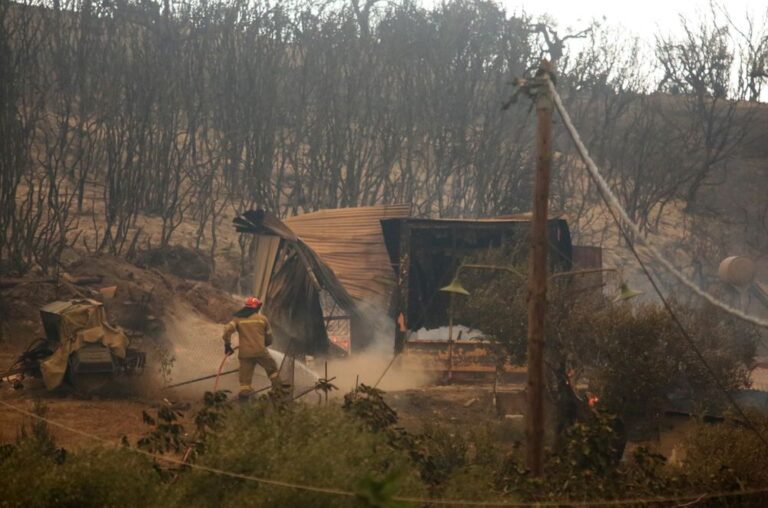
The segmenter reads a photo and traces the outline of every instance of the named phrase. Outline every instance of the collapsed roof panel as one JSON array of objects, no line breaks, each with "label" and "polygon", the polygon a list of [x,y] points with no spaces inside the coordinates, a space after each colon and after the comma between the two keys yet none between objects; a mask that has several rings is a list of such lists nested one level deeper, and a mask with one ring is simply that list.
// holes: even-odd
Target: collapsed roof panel
[{"label": "collapsed roof panel", "polygon": [[384,241],[380,220],[409,217],[411,205],[378,205],[376,206],[322,210],[292,217],[285,220],[285,224],[315,252],[334,273],[343,286],[358,303],[364,303],[386,312],[391,294],[395,284],[394,275]]},{"label": "collapsed roof panel", "polygon": [[[265,298],[264,312],[272,321],[277,344],[284,349],[293,343],[294,350],[306,354],[322,354],[328,350],[329,339],[325,324],[325,317],[321,302],[321,294],[325,292],[332,301],[349,316],[356,315],[356,305],[353,299],[331,269],[325,263],[320,256],[279,219],[261,210],[247,211],[233,220],[237,231],[256,235],[251,246],[251,260],[254,265],[252,291],[263,291]],[[269,238],[278,240],[277,244]]]}]

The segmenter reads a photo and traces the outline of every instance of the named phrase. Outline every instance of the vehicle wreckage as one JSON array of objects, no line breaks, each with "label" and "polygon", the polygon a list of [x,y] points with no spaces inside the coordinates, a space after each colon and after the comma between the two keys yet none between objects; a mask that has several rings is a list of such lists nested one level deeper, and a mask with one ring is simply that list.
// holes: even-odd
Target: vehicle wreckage
[{"label": "vehicle wreckage", "polygon": [[78,393],[91,394],[106,389],[110,382],[120,377],[137,375],[143,371],[146,361],[146,353],[142,351],[136,337],[130,337],[125,330],[109,323],[102,302],[84,298],[48,303],[40,311],[45,337],[33,341],[7,371],[0,374],[0,379],[11,378],[18,388],[26,377],[41,378],[48,390],[53,390],[66,383],[72,386]]}]

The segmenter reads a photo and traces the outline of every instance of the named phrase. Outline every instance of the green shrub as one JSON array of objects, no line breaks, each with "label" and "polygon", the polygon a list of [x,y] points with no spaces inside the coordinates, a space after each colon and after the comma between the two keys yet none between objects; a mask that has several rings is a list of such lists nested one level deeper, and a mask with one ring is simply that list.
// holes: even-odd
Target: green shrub
[{"label": "green shrub", "polygon": [[[28,426],[21,426],[16,443],[4,445],[0,453],[0,506],[7,507],[63,507],[146,506],[147,500],[153,499],[161,486],[157,475],[148,459],[126,449],[114,449],[94,448],[69,455],[63,448],[57,448],[47,423],[42,420],[33,420]],[[41,417],[47,413],[47,407],[38,400],[33,411]]]},{"label": "green shrub", "polygon": [[[553,414],[557,435],[583,415],[583,404],[577,404],[571,389],[575,381],[588,382],[590,391],[599,397],[599,408],[620,416],[629,431],[642,433],[654,427],[666,404],[668,395],[674,393],[688,397],[710,410],[722,410],[726,405],[722,392],[666,308],[657,303],[613,303],[600,292],[586,292],[575,285],[575,277],[562,277],[553,280],[548,289],[546,348],[547,382],[556,410]],[[467,272],[460,277],[471,294],[456,304],[456,322],[481,330],[500,345],[500,350],[511,363],[522,364],[526,361],[527,333],[527,288],[521,276],[502,272]],[[703,302],[693,305],[671,303],[691,339],[721,384],[730,390],[744,388],[749,380],[749,368],[754,362],[758,337],[757,329]],[[503,251],[492,251],[477,259],[482,263],[507,266],[516,255]],[[517,270],[524,275],[526,269],[520,265]]]},{"label": "green shrub", "polygon": [[[685,455],[683,468],[693,482],[703,484],[715,482],[720,483],[722,487],[731,487],[735,484],[744,488],[768,488],[768,448],[753,431],[741,423],[726,422],[717,424],[698,423],[687,435],[683,445]],[[764,437],[768,435],[768,419],[752,414],[750,418]]]},{"label": "green shrub", "polygon": [[[421,494],[425,492],[419,481],[418,471],[404,451],[395,450],[388,442],[385,433],[376,433],[364,428],[360,421],[335,406],[322,407],[298,405],[288,412],[272,412],[266,403],[260,402],[229,413],[224,429],[207,440],[205,454],[201,455],[198,462],[203,465],[258,477],[274,479],[286,482],[354,491],[366,477],[383,479],[389,475],[396,475],[399,494]],[[360,506],[359,500],[243,481],[192,470],[182,475],[167,499],[168,505],[189,506],[276,506],[284,507]]]},{"label": "green shrub", "polygon": [[0,463],[0,507],[101,507],[105,506],[136,507],[151,506],[153,501],[164,487],[152,466],[151,461],[128,450],[98,448],[79,451],[75,454],[69,454],[63,462],[28,443],[22,443]]},{"label": "green shrub", "polygon": [[[627,305],[611,306],[596,310],[582,309],[577,306],[572,314],[570,332],[572,337],[577,337],[580,349],[573,348],[575,363],[582,366],[589,381],[591,390],[600,396],[599,407],[619,415],[629,425],[635,422],[652,422],[661,412],[670,393],[675,392],[686,395],[709,410],[721,410],[725,405],[725,399],[714,379],[664,308],[656,304],[647,303],[632,307]],[[749,376],[748,365],[754,360],[756,339],[754,328],[736,322],[711,307],[689,308],[674,304],[691,339],[702,353],[720,383],[732,391],[746,386]]]},{"label": "green shrub", "polygon": [[[686,459],[682,467],[669,466],[663,457],[640,448],[627,463],[618,461],[621,443],[613,417],[598,413],[564,431],[560,445],[547,454],[544,476],[534,479],[524,470],[520,448],[505,450],[498,446],[498,428],[488,423],[464,430],[447,424],[427,424],[422,434],[411,434],[397,427],[396,413],[386,406],[378,391],[366,387],[363,394],[348,397],[344,407],[297,405],[276,408],[267,399],[229,409],[223,398],[210,397],[196,419],[197,437],[189,441],[199,447],[191,462],[216,469],[288,483],[343,490],[357,494],[346,497],[248,481],[188,468],[174,473],[159,467],[149,458],[129,449],[82,449],[69,454],[56,446],[44,422],[23,428],[15,444],[0,446],[0,507],[56,507],[139,506],[143,508],[275,506],[285,507],[362,506],[389,508],[405,506],[393,499],[397,495],[462,500],[588,501],[690,495],[768,487],[768,455],[758,436],[740,424],[698,425],[685,440]],[[708,506],[765,506],[766,496],[710,500]],[[148,431],[153,443],[184,432],[180,427],[160,427],[157,419]],[[768,434],[768,420],[752,416],[764,434]],[[44,415],[45,408],[38,405],[37,412]]]},{"label": "green shrub", "polygon": [[[472,501],[483,501],[498,500],[504,498],[505,494],[497,489],[495,480],[497,472],[496,468],[490,465],[478,464],[474,464],[455,469],[452,473],[445,481],[441,493],[441,497],[445,499],[454,499]],[[506,501],[514,500],[507,497]]]}]

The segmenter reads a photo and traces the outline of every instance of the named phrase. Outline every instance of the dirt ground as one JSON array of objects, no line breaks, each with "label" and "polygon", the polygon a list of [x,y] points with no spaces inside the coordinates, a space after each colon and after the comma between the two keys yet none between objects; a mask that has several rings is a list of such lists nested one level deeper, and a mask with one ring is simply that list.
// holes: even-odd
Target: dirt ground
[{"label": "dirt ground", "polygon": [[[71,397],[46,397],[43,401],[47,410],[46,417],[90,434],[118,443],[125,436],[133,445],[149,429],[142,421],[142,410],[151,409],[152,404],[145,401],[121,400],[84,400]],[[22,427],[31,423],[31,418],[20,414],[9,408],[0,405],[0,443],[14,442]],[[66,430],[51,426],[50,429],[58,446],[68,449],[101,445],[99,442]],[[34,411],[35,399],[25,394],[9,394],[4,387],[0,400],[30,412]]]},{"label": "dirt ground", "polygon": [[418,431],[425,422],[437,422],[454,425],[459,427],[477,425],[485,420],[496,418],[491,387],[483,385],[446,385],[444,386],[427,386],[422,388],[390,392],[386,394],[385,399],[398,413],[401,425],[410,430]]},{"label": "dirt ground", "polygon": [[[154,415],[154,409],[164,403],[162,394],[151,397],[112,399],[94,397],[86,400],[69,393],[48,393],[41,387],[33,387],[15,390],[7,383],[1,383],[0,388],[0,400],[28,411],[33,411],[36,399],[42,401],[47,409],[46,417],[118,444],[124,435],[133,444],[150,429],[142,420],[142,410]],[[401,425],[407,429],[416,432],[423,430],[425,425],[437,423],[448,425],[457,430],[475,428],[487,422],[504,421],[496,417],[493,405],[490,386],[453,386],[430,386],[416,389],[388,392],[385,398],[398,413]],[[15,441],[23,425],[28,425],[32,419],[0,405],[0,444]],[[102,443],[57,427],[50,427],[59,447],[73,449],[98,445]],[[189,406],[182,422],[188,430],[192,430],[192,416],[199,405],[199,399],[170,391],[168,396],[175,403]],[[303,403],[315,404],[315,397],[309,395]],[[335,403],[339,403],[342,395],[335,396]]]},{"label": "dirt ground", "polygon": [[[150,395],[109,399],[96,397],[85,400],[65,391],[50,393],[39,387],[32,386],[15,391],[9,383],[1,383],[0,388],[0,401],[10,404],[28,411],[34,411],[36,400],[45,403],[46,417],[118,445],[124,436],[133,445],[151,429],[142,419],[143,410],[154,416],[157,407],[170,402],[183,409],[182,425],[192,433],[194,413],[201,407],[199,393],[192,391],[176,391],[160,392]],[[524,439],[524,421],[517,415],[500,415],[495,405],[490,385],[431,385],[418,388],[385,392],[385,401],[398,412],[399,425],[411,432],[419,433],[438,425],[453,434],[467,434],[478,431],[489,431],[500,447],[511,448]],[[656,450],[675,462],[680,460],[678,446],[690,425],[687,420],[665,420],[667,428],[662,431],[658,441],[639,443]],[[14,442],[24,426],[29,426],[32,419],[0,404],[0,444]],[[50,427],[57,445],[67,450],[104,445],[106,443],[55,427]],[[309,393],[300,403],[317,404],[318,397]],[[340,404],[344,393],[335,392],[331,403]],[[522,389],[522,386],[508,386],[504,389]],[[628,451],[639,444],[628,443]]]},{"label": "dirt ground", "polygon": [[[45,402],[50,418],[103,438],[118,441],[125,435],[132,443],[148,430],[142,421],[142,411],[159,405],[167,396],[180,397],[179,393],[167,394],[154,391],[149,387],[193,377],[202,370],[215,372],[222,354],[220,346],[221,323],[226,322],[239,305],[229,294],[217,289],[207,282],[183,279],[157,269],[139,266],[122,259],[106,255],[88,256],[73,252],[55,281],[31,276],[14,285],[7,284],[0,289],[0,372],[5,371],[31,342],[44,335],[39,311],[40,307],[54,300],[86,297],[100,299],[100,288],[116,287],[112,297],[103,299],[110,323],[139,334],[139,345],[147,354],[147,364],[138,390],[119,387],[120,393],[131,393],[118,399],[101,398],[81,399],[65,389],[48,392],[36,380],[25,380],[23,389],[15,391],[9,381],[0,381],[0,400],[31,411],[37,398]],[[0,442],[13,441],[27,418],[0,405]],[[87,438],[60,429],[52,428],[61,447],[78,447],[87,444]],[[159,378],[160,355],[174,358],[173,364],[175,375],[165,380]],[[191,393],[197,403],[205,389],[212,390],[212,385]],[[90,281],[84,284],[71,282],[84,279]],[[228,379],[223,388],[230,388]]]}]

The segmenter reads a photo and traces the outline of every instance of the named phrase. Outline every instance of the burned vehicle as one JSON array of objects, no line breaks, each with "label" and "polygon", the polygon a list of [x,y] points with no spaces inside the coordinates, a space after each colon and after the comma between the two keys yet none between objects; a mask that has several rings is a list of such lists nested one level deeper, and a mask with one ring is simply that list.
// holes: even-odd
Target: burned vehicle
[{"label": "burned vehicle", "polygon": [[75,299],[64,301],[55,301],[41,308],[40,312],[45,336],[32,343],[3,376],[35,377],[42,378],[47,390],[54,390],[67,381],[77,392],[89,394],[101,391],[113,380],[119,377],[142,373],[146,360],[146,354],[141,349],[136,337],[129,338],[124,330],[109,323],[102,303],[92,299]]}]

